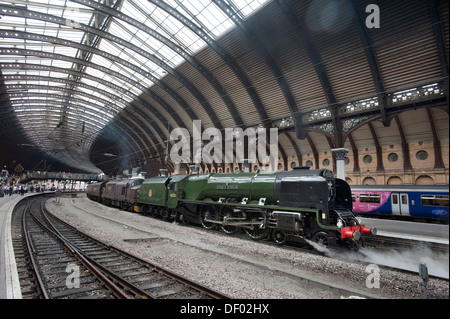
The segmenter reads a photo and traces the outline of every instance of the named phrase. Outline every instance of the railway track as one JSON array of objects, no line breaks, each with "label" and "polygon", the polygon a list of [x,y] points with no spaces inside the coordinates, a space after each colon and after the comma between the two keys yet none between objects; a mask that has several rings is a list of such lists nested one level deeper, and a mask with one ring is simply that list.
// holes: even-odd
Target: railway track
[{"label": "railway track", "polygon": [[100,242],[88,235],[84,234],[45,211],[43,205],[46,197],[40,197],[28,201],[28,205],[23,205],[13,214],[13,224],[14,230],[13,245],[16,256],[23,298],[41,298],[47,299],[58,298],[72,298],[79,299],[83,298],[156,299],[182,298],[207,299],[228,299],[227,296],[188,280],[148,262]]},{"label": "railway track", "polygon": [[396,238],[383,236],[377,235],[379,236],[371,237],[365,239],[366,246],[375,247],[379,249],[383,248],[388,250],[389,249],[399,249],[404,250],[409,249],[413,249],[420,245],[429,249],[435,253],[442,254],[448,252],[448,245],[434,242],[422,242],[418,240],[410,239]]},{"label": "railway track", "polygon": [[[339,250],[322,251],[324,250],[315,250],[309,243],[296,240],[290,239],[286,245],[279,248],[283,250],[291,250],[295,251],[299,250],[304,250],[310,254],[325,255],[337,259],[336,255],[339,255]],[[140,231],[147,231],[137,225],[137,229],[132,222],[128,224],[126,220],[110,216],[108,217],[87,210],[75,204],[74,200],[69,201],[74,208],[77,209],[76,212],[79,210],[108,220],[114,222],[118,223],[123,227],[135,228]],[[249,242],[249,245],[254,241],[244,234],[239,232],[232,235],[231,237],[238,237]],[[267,246],[276,246],[275,242],[264,239],[260,241]],[[360,260],[355,253],[355,259],[351,260],[365,264],[373,264],[373,262],[367,262],[362,259]],[[400,268],[385,266],[379,265],[389,270],[397,270]],[[189,225],[183,225],[183,227],[190,228],[196,228],[199,226]],[[365,296],[364,293],[358,292],[358,294],[350,291],[350,295],[356,294],[357,295]],[[366,298],[377,298],[377,296],[368,294]],[[214,232],[223,234],[222,230],[215,230]],[[327,288],[328,289],[335,289],[334,285]],[[370,247],[378,246],[371,243]],[[349,258],[347,254],[344,260]],[[260,265],[256,260],[256,265]],[[407,273],[410,271],[401,271]],[[412,272],[414,275],[418,275],[416,273]],[[346,249],[344,252],[349,253]],[[310,282],[310,278],[306,279]],[[344,288],[340,287],[341,291]],[[248,245],[242,244],[246,247]],[[169,222],[173,224],[173,221]],[[431,274],[429,278],[432,278]]]},{"label": "railway track", "polygon": [[[387,252],[394,252],[394,256],[401,256],[403,251],[413,251],[419,247],[428,249],[437,255],[448,254],[448,245],[430,242],[423,242],[405,239],[380,236],[370,236],[365,237],[364,248],[358,252],[353,252],[354,256],[353,260],[368,265],[373,263],[365,260],[368,252],[365,248],[379,253],[380,255]],[[299,237],[289,236],[285,244],[281,245],[275,243],[269,235],[267,238],[263,238],[258,242],[270,246],[278,246],[280,249],[298,251],[302,251],[312,255],[320,255],[338,259],[349,260],[349,250],[343,247],[327,248],[303,239]],[[400,264],[396,266],[390,266],[382,263],[381,260],[377,260],[383,268],[414,275],[418,275],[417,270],[412,270],[405,268]],[[250,242],[255,241],[242,232],[238,232],[231,235]],[[433,274],[429,274],[429,278],[443,279],[448,281],[448,277]],[[216,228],[210,231],[223,234],[222,229]],[[185,225],[185,227],[201,227],[197,225]]]},{"label": "railway track", "polygon": [[[408,240],[397,238],[378,236],[368,236],[364,238],[365,247],[369,249],[374,249],[381,254],[384,252],[398,252],[397,255],[401,255],[403,251],[414,251],[419,246],[428,248],[436,254],[443,254],[448,253],[448,245]],[[341,254],[344,254],[344,259],[348,259],[348,249],[343,247],[331,248],[320,247],[320,245],[305,240],[300,237],[288,236],[286,244],[280,246],[272,240],[272,236],[259,239],[259,243],[271,246],[277,246],[281,249],[307,252],[312,255],[320,255],[338,259],[342,258]],[[386,269],[396,270],[404,273],[417,274],[417,270],[410,270],[401,266],[389,266],[377,261]],[[238,231],[228,235],[239,238],[246,241],[250,244],[255,241],[242,231]],[[367,250],[358,252],[354,252],[354,260],[366,264],[374,263],[365,261]],[[227,234],[219,227],[212,227],[209,231],[222,234]],[[174,220],[164,219],[148,215],[141,215],[150,218],[155,218],[170,223]],[[202,226],[193,224],[186,224],[182,227],[202,228]],[[447,280],[449,278],[436,275],[430,274],[430,278],[437,278]],[[84,210],[79,207],[72,201],[72,205],[78,209]]]}]

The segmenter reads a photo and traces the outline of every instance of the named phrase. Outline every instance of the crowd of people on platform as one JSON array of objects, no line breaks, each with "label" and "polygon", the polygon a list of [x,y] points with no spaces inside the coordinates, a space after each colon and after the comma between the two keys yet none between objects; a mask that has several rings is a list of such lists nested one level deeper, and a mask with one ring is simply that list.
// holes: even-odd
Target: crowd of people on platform
[{"label": "crowd of people on platform", "polygon": [[13,185],[1,184],[0,187],[0,197],[7,196],[11,196],[15,194],[23,195],[28,192],[44,192],[46,187],[42,185],[32,186],[27,187],[27,185],[17,184]]},{"label": "crowd of people on platform", "polygon": [[45,185],[35,184],[26,184],[18,183],[20,176],[14,174],[10,174],[6,169],[2,169],[0,176],[0,197],[6,196],[19,195],[23,196],[25,193],[32,192],[43,192],[46,190]]},{"label": "crowd of people on platform", "polygon": [[[4,165],[0,170],[0,197],[16,195],[23,195],[29,192],[39,192],[60,190],[64,191],[68,189],[76,191],[83,191],[86,183],[78,181],[66,181],[65,178],[70,179],[75,176],[75,177],[86,178],[86,175],[90,176],[95,174],[75,174],[63,172],[31,171],[26,171],[19,165],[15,161],[10,165]],[[28,180],[28,183],[19,183],[24,180]],[[95,181],[97,175],[92,177]],[[18,165],[21,169],[17,170]]]}]

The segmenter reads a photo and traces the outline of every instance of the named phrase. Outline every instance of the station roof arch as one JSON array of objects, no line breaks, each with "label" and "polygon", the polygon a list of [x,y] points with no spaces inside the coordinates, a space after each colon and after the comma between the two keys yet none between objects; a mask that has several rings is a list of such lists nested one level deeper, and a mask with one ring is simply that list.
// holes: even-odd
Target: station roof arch
[{"label": "station roof arch", "polygon": [[[202,129],[213,127],[219,128],[278,127],[280,153],[283,158],[304,153],[316,153],[330,148],[364,144],[365,133],[372,144],[400,137],[393,129],[390,137],[380,132],[381,128],[417,122],[420,115],[427,114],[426,121],[433,128],[428,138],[433,139],[449,128],[438,119],[448,115],[448,2],[443,0],[383,1],[378,3],[379,17],[366,10],[371,1],[279,0],[71,0],[0,0],[0,110],[2,149],[10,147],[17,152],[39,152],[78,170],[95,173],[101,172],[102,164],[114,161],[117,169],[140,166],[152,159],[166,161],[170,130],[182,126],[192,133],[192,120],[201,119]],[[380,19],[379,28],[372,28],[367,18]],[[404,139],[414,138],[416,131],[405,129]],[[422,108],[426,111],[414,115],[411,111]],[[351,133],[360,128],[357,137]]]}]

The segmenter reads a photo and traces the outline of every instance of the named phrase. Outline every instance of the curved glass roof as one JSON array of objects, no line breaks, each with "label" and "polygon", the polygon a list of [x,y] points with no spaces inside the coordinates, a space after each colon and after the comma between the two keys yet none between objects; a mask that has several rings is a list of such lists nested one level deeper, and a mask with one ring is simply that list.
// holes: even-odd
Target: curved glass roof
[{"label": "curved glass roof", "polygon": [[[33,146],[42,150],[67,163],[80,165],[80,158],[86,159],[84,169],[92,171],[98,170],[87,160],[88,151],[98,133],[121,111],[171,70],[183,63],[188,55],[193,55],[210,41],[216,39],[236,24],[210,0],[170,0],[166,1],[128,0],[88,0],[15,0],[11,1],[0,1],[0,63],[6,89],[13,109]],[[265,4],[266,0],[228,0],[227,2],[243,19]],[[181,21],[190,23],[203,32],[198,34]],[[73,152],[75,160],[67,160]]]},{"label": "curved glass roof", "polygon": [[[442,107],[448,111],[448,1],[383,1],[377,5],[382,13],[381,28],[367,27],[367,1],[343,1],[338,7],[325,1],[213,0],[0,0],[0,133],[9,144],[44,151],[63,162],[84,171],[95,172],[99,171],[90,161],[89,155],[99,161],[98,153],[115,155],[114,167],[104,169],[118,170],[138,166],[163,165],[172,170],[173,164],[165,157],[169,147],[170,130],[176,127],[192,129],[192,119],[201,120],[201,130],[212,127],[222,130],[233,127],[274,127],[280,130],[278,147],[286,167],[289,156],[301,158],[302,154],[312,154],[319,169],[319,152],[328,152],[331,147],[344,147],[357,127],[380,120],[386,127],[397,113],[421,107]],[[404,140],[409,141],[417,138],[406,130]]]}]

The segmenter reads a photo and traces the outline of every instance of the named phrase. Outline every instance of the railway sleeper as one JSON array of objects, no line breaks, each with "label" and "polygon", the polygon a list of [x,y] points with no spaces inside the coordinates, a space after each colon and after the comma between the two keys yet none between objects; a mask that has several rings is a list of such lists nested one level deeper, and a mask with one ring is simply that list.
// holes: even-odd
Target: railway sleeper
[{"label": "railway sleeper", "polygon": [[79,294],[85,294],[92,291],[103,289],[104,288],[100,287],[96,286],[98,287],[91,287],[75,288],[64,290],[56,292],[50,292],[51,299],[52,298],[62,298],[71,296]]}]

